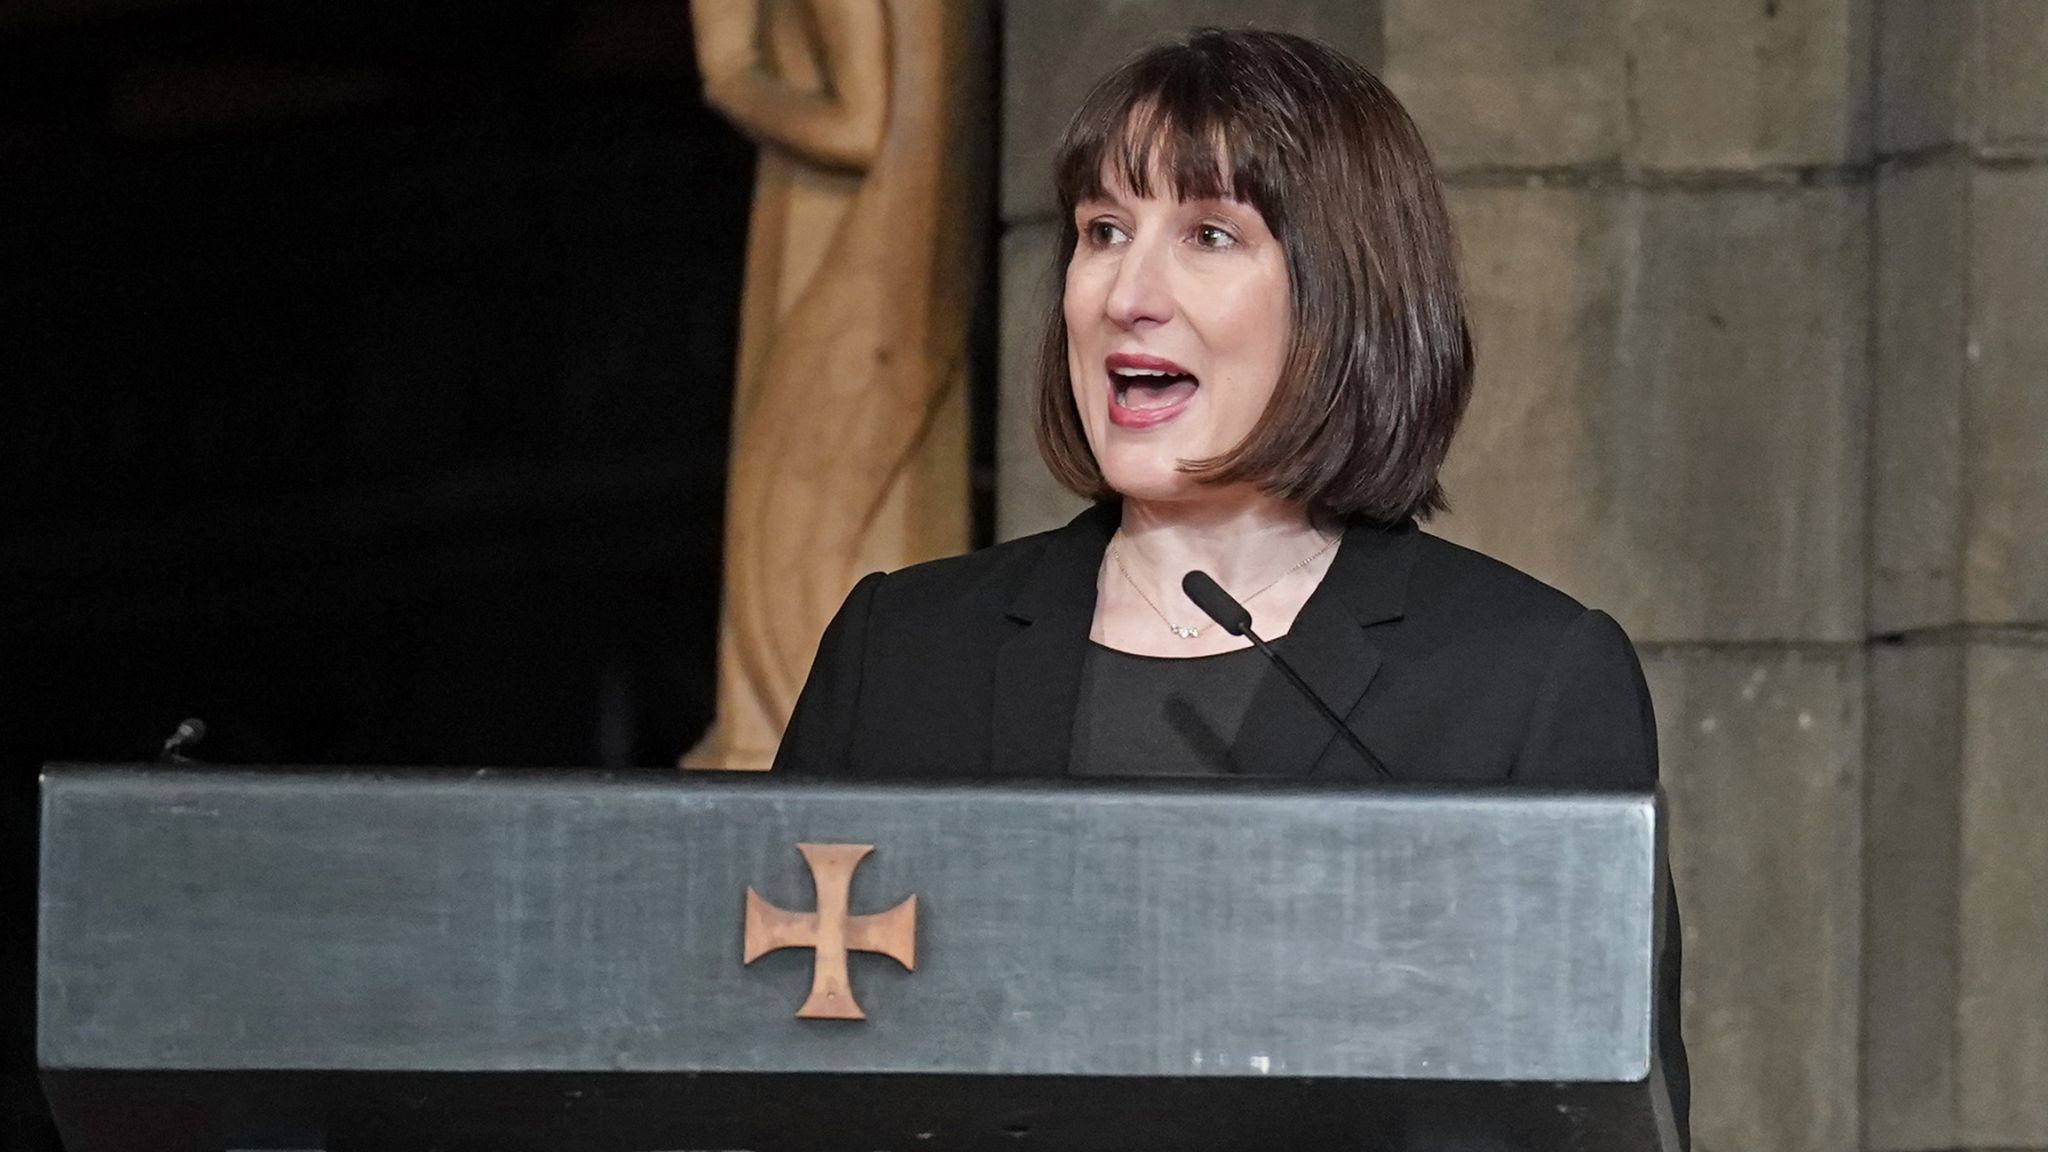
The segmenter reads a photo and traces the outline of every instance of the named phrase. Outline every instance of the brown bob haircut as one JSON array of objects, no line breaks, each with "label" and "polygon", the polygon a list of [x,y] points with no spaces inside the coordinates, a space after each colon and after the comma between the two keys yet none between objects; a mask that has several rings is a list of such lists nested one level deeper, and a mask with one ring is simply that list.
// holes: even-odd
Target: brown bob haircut
[{"label": "brown bob haircut", "polygon": [[[1063,261],[1075,250],[1075,205],[1104,195],[1106,181],[1147,197],[1156,179],[1177,199],[1231,198],[1255,207],[1283,247],[1290,287],[1293,340],[1269,407],[1242,443],[1218,457],[1184,462],[1183,468],[1207,483],[1249,482],[1322,516],[1390,524],[1445,508],[1438,472],[1471,391],[1473,360],[1451,230],[1434,166],[1411,119],[1384,85],[1362,66],[1314,40],[1270,31],[1203,29],[1138,54],[1097,84],[1068,125],[1057,151],[1055,170]],[[1090,500],[1114,498],[1086,442],[1072,394],[1063,311],[1055,298],[1039,351],[1035,430],[1041,454],[1060,483]]]}]

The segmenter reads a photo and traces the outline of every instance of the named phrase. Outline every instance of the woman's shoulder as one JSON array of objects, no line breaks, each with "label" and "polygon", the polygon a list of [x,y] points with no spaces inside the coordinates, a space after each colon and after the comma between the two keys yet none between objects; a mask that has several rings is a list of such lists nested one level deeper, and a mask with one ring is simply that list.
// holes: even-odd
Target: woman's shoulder
[{"label": "woman's shoulder", "polygon": [[1504,561],[1436,535],[1418,529],[1416,555],[1410,585],[1411,599],[1425,606],[1454,607],[1477,620],[1495,624],[1517,619],[1532,624],[1567,625],[1589,609],[1569,594]]},{"label": "woman's shoulder", "polygon": [[925,612],[959,609],[974,611],[1003,611],[1032,581],[1050,551],[1079,543],[1073,537],[1086,531],[1086,515],[1067,525],[1002,542],[963,554],[926,561],[887,573],[875,588],[879,606]]},{"label": "woman's shoulder", "polygon": [[1471,548],[1418,530],[1405,613],[1407,622],[1441,643],[1488,650],[1504,655],[1512,649],[1526,658],[1541,658],[1569,647],[1629,649],[1631,645],[1623,629],[1608,615],[1515,566]]}]

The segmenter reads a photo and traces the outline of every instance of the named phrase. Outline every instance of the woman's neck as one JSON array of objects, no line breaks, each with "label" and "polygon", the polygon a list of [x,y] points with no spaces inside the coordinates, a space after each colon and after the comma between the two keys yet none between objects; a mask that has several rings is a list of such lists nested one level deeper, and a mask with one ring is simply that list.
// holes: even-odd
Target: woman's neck
[{"label": "woman's neck", "polygon": [[1240,594],[1277,576],[1326,544],[1336,529],[1317,526],[1305,508],[1259,492],[1234,499],[1223,497],[1198,501],[1166,502],[1123,501],[1120,533],[1122,554],[1156,586],[1177,589],[1182,575],[1191,570],[1204,570],[1227,590]]},{"label": "woman's neck", "polygon": [[1097,602],[1090,638],[1115,649],[1150,655],[1180,657],[1207,655],[1246,646],[1249,642],[1215,626],[1184,594],[1180,581],[1189,570],[1203,570],[1254,612],[1262,636],[1273,639],[1285,634],[1332,562],[1339,529],[1333,524],[1320,531],[1304,508],[1260,494],[1233,499],[1222,493],[1204,493],[1212,499],[1174,504],[1124,499],[1120,527],[1097,578]]}]

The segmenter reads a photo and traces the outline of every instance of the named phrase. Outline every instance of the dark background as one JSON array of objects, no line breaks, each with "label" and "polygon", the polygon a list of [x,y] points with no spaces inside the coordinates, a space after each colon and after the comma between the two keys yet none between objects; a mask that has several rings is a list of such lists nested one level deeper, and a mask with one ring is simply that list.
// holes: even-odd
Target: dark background
[{"label": "dark background", "polygon": [[[48,0],[0,7],[0,534],[0,840],[6,932],[0,947],[0,1147],[55,1148],[35,1079],[32,1008],[36,770],[44,760],[146,760],[185,716],[206,720],[199,758],[234,763],[671,766],[710,720],[729,395],[754,150],[700,101],[685,2]],[[975,397],[976,540],[988,538],[991,399]],[[986,306],[975,343],[984,382],[993,351]]]}]

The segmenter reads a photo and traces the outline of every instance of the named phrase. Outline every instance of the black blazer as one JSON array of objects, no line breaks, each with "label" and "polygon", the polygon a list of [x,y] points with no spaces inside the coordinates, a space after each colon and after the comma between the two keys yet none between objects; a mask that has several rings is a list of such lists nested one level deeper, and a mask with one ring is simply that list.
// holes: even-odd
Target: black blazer
[{"label": "black blazer", "polygon": [[[1657,778],[1656,736],[1649,694],[1633,646],[1614,620],[1519,571],[1406,525],[1348,527],[1325,577],[1289,630],[1285,656],[1400,781],[1565,787],[1652,786]],[[827,629],[775,762],[776,771],[827,776],[1039,778],[1065,775],[1101,560],[1120,513],[1114,504],[1093,507],[1057,530],[859,581]],[[1271,676],[1260,687],[1232,752],[1245,773],[1289,779],[1373,781],[1372,770],[1286,682]],[[1675,900],[1669,900],[1660,1051],[1683,1133],[1689,1091],[1678,1021],[1678,935]]]}]

